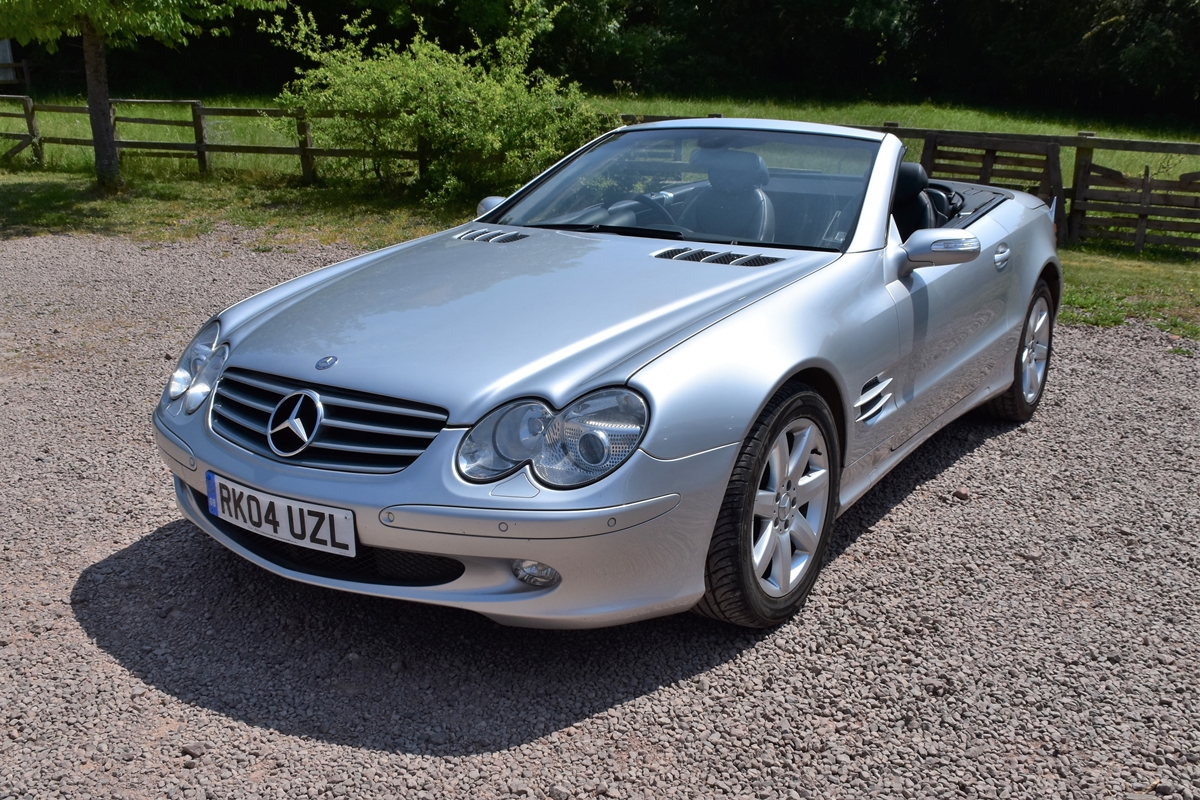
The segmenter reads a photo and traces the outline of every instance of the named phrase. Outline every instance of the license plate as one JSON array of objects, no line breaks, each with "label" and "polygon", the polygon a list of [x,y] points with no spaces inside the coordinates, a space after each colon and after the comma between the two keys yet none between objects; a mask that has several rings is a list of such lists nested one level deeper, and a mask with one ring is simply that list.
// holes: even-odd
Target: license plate
[{"label": "license plate", "polygon": [[210,513],[224,521],[249,531],[280,541],[336,555],[354,557],[356,540],[353,511],[308,503],[266,493],[231,481],[209,471],[206,475],[208,504]]}]

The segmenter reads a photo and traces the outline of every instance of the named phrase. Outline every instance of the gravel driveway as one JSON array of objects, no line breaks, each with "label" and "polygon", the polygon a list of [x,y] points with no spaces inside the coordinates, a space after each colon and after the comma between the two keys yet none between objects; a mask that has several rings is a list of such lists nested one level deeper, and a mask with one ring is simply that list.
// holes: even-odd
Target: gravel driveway
[{"label": "gravel driveway", "polygon": [[777,630],[752,634],[687,615],[594,632],[508,630],[470,613],[339,594],[287,582],[245,563],[181,519],[152,442],[149,416],[177,354],[209,313],[260,288],[351,254],[337,247],[259,253],[232,229],[198,239],[162,247],[89,236],[0,240],[0,482],[5,500],[0,538],[0,798],[13,797],[652,797],[1103,797],[1200,795],[1200,428],[1200,359],[1172,353],[1165,333],[1134,323],[1118,329],[1059,328],[1048,394],[1034,421],[1018,429],[972,415],[932,439],[839,521],[831,560],[800,618]]}]

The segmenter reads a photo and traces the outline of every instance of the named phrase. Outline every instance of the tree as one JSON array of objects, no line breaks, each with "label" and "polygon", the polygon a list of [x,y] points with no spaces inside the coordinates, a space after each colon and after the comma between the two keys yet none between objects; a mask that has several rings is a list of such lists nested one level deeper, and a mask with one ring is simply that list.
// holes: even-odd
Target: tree
[{"label": "tree", "polygon": [[[0,38],[14,38],[23,45],[33,41],[41,43],[51,52],[57,49],[57,42],[65,36],[82,38],[89,114],[93,138],[97,178],[102,190],[112,191],[121,185],[114,130],[111,115],[106,63],[106,48],[132,45],[139,38],[152,38],[170,46],[187,45],[188,37],[201,34],[207,26],[228,18],[238,9],[269,10],[281,8],[287,0],[0,0]],[[212,31],[219,34],[224,29],[217,27]]]}]

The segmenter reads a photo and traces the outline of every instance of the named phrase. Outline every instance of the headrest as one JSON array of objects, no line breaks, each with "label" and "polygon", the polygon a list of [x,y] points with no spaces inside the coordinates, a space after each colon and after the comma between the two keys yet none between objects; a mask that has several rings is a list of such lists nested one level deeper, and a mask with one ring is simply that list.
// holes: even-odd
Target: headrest
[{"label": "headrest", "polygon": [[895,192],[895,201],[902,201],[910,199],[928,187],[929,183],[928,176],[921,164],[913,162],[905,162],[900,164]]},{"label": "headrest", "polygon": [[697,149],[690,155],[690,162],[707,170],[711,186],[719,192],[733,194],[743,193],[767,185],[769,181],[769,171],[763,159],[757,154],[746,151],[722,149]]}]

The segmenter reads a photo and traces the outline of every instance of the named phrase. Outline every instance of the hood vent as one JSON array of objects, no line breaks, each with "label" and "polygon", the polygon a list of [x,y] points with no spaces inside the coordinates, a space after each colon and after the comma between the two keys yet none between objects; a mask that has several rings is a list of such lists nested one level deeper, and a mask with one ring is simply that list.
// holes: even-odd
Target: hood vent
[{"label": "hood vent", "polygon": [[727,264],[735,266],[759,267],[771,264],[784,260],[784,258],[764,256],[760,254],[749,254],[730,251],[720,251],[697,248],[673,248],[653,253],[654,257],[672,260],[722,264]]},{"label": "hood vent", "polygon": [[482,228],[469,230],[454,237],[460,240],[495,243],[503,244],[518,241],[529,237],[528,235],[517,231],[494,230]]}]

